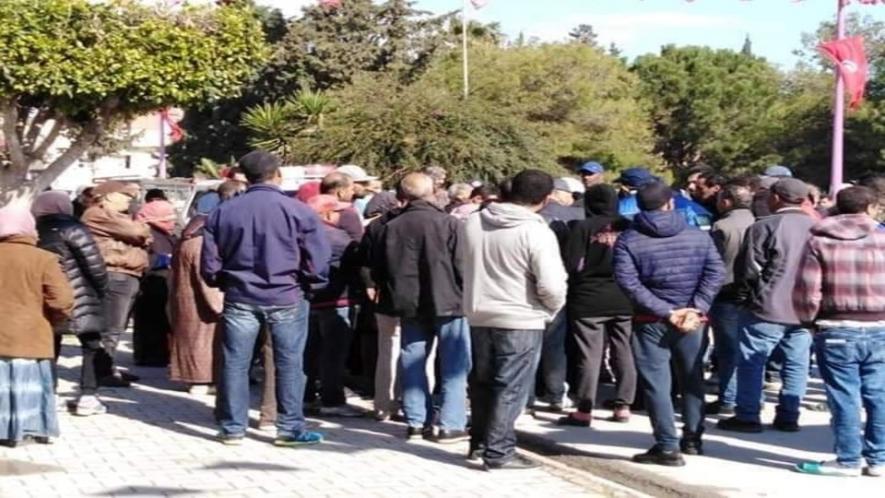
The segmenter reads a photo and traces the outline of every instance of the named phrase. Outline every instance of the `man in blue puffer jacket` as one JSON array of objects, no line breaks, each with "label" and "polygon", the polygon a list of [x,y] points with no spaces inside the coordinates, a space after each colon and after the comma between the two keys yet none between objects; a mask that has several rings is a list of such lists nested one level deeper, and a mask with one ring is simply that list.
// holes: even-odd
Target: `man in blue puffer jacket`
[{"label": "man in blue puffer jacket", "polygon": [[[637,200],[641,211],[634,219],[633,227],[620,237],[614,248],[615,280],[636,307],[633,343],[634,354],[656,442],[647,453],[634,456],[633,460],[638,463],[678,466],[685,465],[681,454],[702,454],[701,436],[704,428],[703,350],[702,317],[709,309],[725,278],[725,268],[713,241],[707,234],[687,224],[684,218],[676,211],[672,188],[660,182],[651,182],[638,189]],[[682,418],[685,423],[681,442],[676,430],[671,395],[671,355],[676,359],[675,371],[678,377],[683,399]]]}]

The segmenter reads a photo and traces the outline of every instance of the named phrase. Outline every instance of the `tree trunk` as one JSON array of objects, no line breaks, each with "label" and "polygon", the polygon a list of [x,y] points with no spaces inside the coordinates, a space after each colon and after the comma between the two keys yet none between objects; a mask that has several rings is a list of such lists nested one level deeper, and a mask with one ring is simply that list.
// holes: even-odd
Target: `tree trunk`
[{"label": "tree trunk", "polygon": [[99,138],[102,128],[98,120],[93,120],[84,126],[72,144],[45,169],[39,172],[35,172],[33,178],[28,179],[28,172],[31,167],[43,158],[28,157],[23,166],[16,167],[14,163],[5,168],[0,168],[0,205],[15,202],[32,202],[36,196],[50,186],[65,170],[82,156]]}]

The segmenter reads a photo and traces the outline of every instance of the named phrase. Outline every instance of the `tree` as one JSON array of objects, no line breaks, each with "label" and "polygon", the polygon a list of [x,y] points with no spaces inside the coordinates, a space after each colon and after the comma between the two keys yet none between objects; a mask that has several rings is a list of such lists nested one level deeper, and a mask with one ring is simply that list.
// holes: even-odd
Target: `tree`
[{"label": "tree", "polygon": [[568,36],[573,42],[594,47],[598,47],[598,35],[590,24],[581,24],[569,32]]},{"label": "tree", "polygon": [[[119,124],[135,116],[172,105],[190,105],[236,94],[244,81],[250,78],[266,55],[265,45],[260,42],[260,29],[251,12],[239,3],[218,7],[187,6],[179,10],[145,6],[131,1],[92,3],[85,0],[7,0],[0,3],[0,99],[5,147],[0,175],[0,197],[5,201],[30,198],[44,189],[87,150]],[[46,158],[52,147],[62,135],[71,143],[57,158]],[[39,172],[31,170],[42,165],[47,166]]]},{"label": "tree", "polygon": [[367,0],[347,0],[334,10],[317,5],[305,7],[303,16],[291,21],[284,36],[276,42],[271,36],[275,32],[267,17],[262,17],[267,38],[273,45],[273,55],[256,80],[249,83],[242,97],[188,111],[182,126],[188,131],[188,138],[173,148],[171,157],[177,173],[186,175],[204,157],[219,161],[244,154],[250,147],[248,132],[241,126],[246,110],[259,105],[286,100],[306,86],[313,90],[328,90],[347,85],[357,74],[393,72],[406,81],[419,78],[438,50],[452,40],[451,24],[452,14],[433,16],[413,8],[413,2],[402,0],[389,0],[380,4]]},{"label": "tree", "polygon": [[724,170],[742,169],[773,153],[771,145],[766,145],[765,125],[772,120],[771,111],[780,96],[781,74],[763,59],[728,50],[715,50],[705,47],[685,47],[665,46],[659,55],[649,55],[638,58],[631,69],[639,76],[644,94],[651,103],[650,116],[657,136],[655,149],[673,170],[687,168],[702,162]]},{"label": "tree", "polygon": [[[613,169],[640,164],[656,167],[660,162],[651,153],[654,142],[638,89],[639,81],[619,59],[607,55],[597,48],[575,43],[554,43],[505,48],[489,46],[474,48],[471,53],[471,100],[485,100],[492,107],[517,117],[526,129],[531,129],[547,143],[551,160],[570,168],[577,162],[591,158],[606,162]],[[455,53],[440,58],[427,74],[435,83],[451,92],[457,91],[461,84],[460,56]]]},{"label": "tree", "polygon": [[741,54],[748,57],[752,57],[754,54],[753,52],[752,41],[748,33],[747,34],[743,45],[741,50]]},{"label": "tree", "polygon": [[409,171],[433,164],[444,165],[453,178],[495,180],[529,167],[539,167],[555,172],[557,167],[545,142],[515,116],[498,107],[480,99],[463,100],[458,92],[438,87],[425,78],[413,83],[404,83],[393,74],[357,75],[352,84],[330,93],[334,110],[326,116],[324,126],[311,133],[292,133],[286,144],[287,159],[300,163],[356,163],[387,178],[396,178]]}]

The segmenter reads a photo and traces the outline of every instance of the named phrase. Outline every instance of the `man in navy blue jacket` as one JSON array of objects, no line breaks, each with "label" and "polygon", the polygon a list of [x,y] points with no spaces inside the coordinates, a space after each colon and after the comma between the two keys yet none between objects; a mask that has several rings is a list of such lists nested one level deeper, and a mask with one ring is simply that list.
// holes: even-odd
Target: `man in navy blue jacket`
[{"label": "man in navy blue jacket", "polygon": [[[683,216],[676,212],[672,189],[660,182],[651,182],[638,189],[637,199],[641,212],[635,217],[633,226],[618,239],[614,249],[615,280],[632,301],[636,309],[633,344],[635,358],[656,442],[647,453],[634,456],[633,460],[638,463],[678,466],[685,465],[681,453],[702,454],[701,436],[704,429],[703,342],[702,317],[709,309],[725,278],[724,265],[712,239],[703,231],[688,226]],[[685,423],[681,442],[676,430],[671,394],[671,357],[675,357],[675,369],[682,392],[682,418]]]},{"label": "man in navy blue jacket", "polygon": [[282,181],[279,159],[268,152],[254,151],[240,159],[239,165],[251,185],[246,193],[222,205],[211,214],[205,226],[201,265],[201,274],[210,286],[218,287],[225,292],[222,384],[219,419],[220,429],[219,439],[225,444],[236,445],[244,438],[248,422],[249,396],[248,371],[258,333],[262,326],[267,326],[272,337],[276,375],[278,415],[277,422],[278,435],[273,444],[279,446],[296,446],[322,442],[322,434],[305,430],[303,407],[305,380],[303,369],[303,355],[308,329],[309,306],[303,291],[312,284],[325,281],[330,259],[330,247],[317,216],[304,204],[285,195],[279,187]]}]

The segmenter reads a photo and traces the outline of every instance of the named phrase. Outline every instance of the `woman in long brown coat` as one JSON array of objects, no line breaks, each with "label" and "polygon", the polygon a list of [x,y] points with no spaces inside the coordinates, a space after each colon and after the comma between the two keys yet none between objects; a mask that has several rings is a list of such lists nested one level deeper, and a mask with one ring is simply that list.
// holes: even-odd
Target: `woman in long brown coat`
[{"label": "woman in long brown coat", "polygon": [[200,275],[200,261],[204,225],[208,214],[222,201],[233,197],[243,190],[245,186],[237,182],[228,182],[219,187],[219,192],[206,194],[198,203],[197,214],[186,227],[172,259],[172,271],[170,287],[170,312],[172,323],[170,370],[172,380],[190,384],[190,391],[196,393],[203,392],[206,386],[214,383],[215,341],[221,325],[220,318],[223,307],[223,294],[216,289],[208,287]]}]

